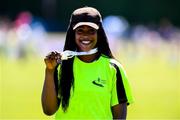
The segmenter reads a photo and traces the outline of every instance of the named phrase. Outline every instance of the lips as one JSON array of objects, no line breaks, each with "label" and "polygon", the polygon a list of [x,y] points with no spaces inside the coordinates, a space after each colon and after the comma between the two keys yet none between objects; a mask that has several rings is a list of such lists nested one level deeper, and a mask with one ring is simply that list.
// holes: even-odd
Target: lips
[{"label": "lips", "polygon": [[83,40],[79,42],[82,42],[80,43],[84,45],[88,45],[92,42],[88,40]]},{"label": "lips", "polygon": [[80,39],[76,41],[79,49],[81,51],[88,51],[94,48],[96,43],[96,40],[90,39],[92,40],[88,39]]}]

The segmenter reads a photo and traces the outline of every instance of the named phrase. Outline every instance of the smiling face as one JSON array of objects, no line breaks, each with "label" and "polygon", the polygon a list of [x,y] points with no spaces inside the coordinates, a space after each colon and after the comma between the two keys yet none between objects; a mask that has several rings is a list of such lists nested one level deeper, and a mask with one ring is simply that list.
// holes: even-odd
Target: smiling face
[{"label": "smiling face", "polygon": [[89,26],[84,25],[82,26],[81,26],[75,29],[75,41],[78,47],[78,51],[88,51],[96,47],[97,41],[97,30]]}]

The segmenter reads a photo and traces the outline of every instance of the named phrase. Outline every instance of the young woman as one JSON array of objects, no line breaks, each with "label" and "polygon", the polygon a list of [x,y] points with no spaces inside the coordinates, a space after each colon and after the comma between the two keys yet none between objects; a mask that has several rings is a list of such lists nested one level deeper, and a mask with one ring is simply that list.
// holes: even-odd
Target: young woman
[{"label": "young woman", "polygon": [[[76,56],[63,61],[63,53],[52,52],[46,56],[44,60],[46,65],[45,74],[45,78],[44,85],[42,93],[42,105],[44,113],[48,115],[52,115],[56,112],[56,119],[125,119],[127,114],[127,105],[132,103],[133,99],[130,88],[128,80],[125,72],[121,64],[117,61],[116,61],[111,52],[109,47],[107,38],[102,25],[102,19],[100,13],[95,8],[89,7],[84,7],[76,10],[72,13],[69,26],[67,32],[65,44],[64,51],[68,50],[72,51],[87,53],[89,54],[87,55]],[[61,62],[59,65],[59,60]]]}]

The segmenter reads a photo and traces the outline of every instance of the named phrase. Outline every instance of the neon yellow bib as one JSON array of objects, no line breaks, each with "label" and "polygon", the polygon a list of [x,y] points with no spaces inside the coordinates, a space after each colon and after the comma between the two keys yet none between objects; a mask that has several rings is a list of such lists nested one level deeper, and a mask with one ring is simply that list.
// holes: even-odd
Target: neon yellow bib
[{"label": "neon yellow bib", "polygon": [[[66,113],[63,112],[61,107],[60,105],[59,109],[56,114],[55,118],[58,119],[112,119],[111,106],[113,106],[120,103],[119,102],[117,95],[116,80],[116,69],[110,64],[111,60],[116,62],[118,61],[113,60],[103,56],[101,56],[98,60],[90,63],[86,63],[82,61],[77,57],[75,57],[73,66],[74,78],[74,91],[70,92],[72,93],[70,99],[69,106]],[[126,92],[127,102],[130,103],[133,101],[129,85],[126,77],[124,71],[119,63],[117,63],[120,70],[124,85],[125,90]]]}]

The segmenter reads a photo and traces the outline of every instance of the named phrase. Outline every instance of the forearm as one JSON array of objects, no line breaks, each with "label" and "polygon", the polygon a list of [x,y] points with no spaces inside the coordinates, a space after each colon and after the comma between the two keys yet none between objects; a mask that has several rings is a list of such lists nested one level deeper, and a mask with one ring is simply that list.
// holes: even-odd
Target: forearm
[{"label": "forearm", "polygon": [[54,70],[50,70],[46,69],[45,72],[45,78],[42,94],[42,98],[41,98],[43,110],[45,114],[50,115],[54,114],[58,108],[58,102],[57,95],[55,87],[54,78]]},{"label": "forearm", "polygon": [[117,105],[116,105],[112,107],[112,111],[113,119],[126,119],[127,113],[127,107],[126,103],[122,103]]}]

